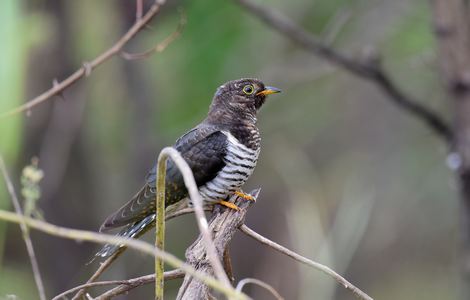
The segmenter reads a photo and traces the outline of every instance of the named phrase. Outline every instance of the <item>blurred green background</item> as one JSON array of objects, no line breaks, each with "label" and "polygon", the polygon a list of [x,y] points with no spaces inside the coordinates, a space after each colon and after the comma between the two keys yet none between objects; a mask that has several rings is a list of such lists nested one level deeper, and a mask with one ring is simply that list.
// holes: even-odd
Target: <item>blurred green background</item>
[{"label": "blurred green background", "polygon": [[[452,174],[445,164],[446,149],[436,137],[420,123],[399,110],[374,86],[314,57],[263,25],[231,1],[210,0],[198,1],[170,1],[152,23],[152,27],[142,32],[125,49],[129,51],[140,51],[150,48],[173,31],[179,20],[178,7],[184,8],[188,22],[181,36],[163,52],[143,60],[130,62],[116,57],[64,92],[63,97],[56,97],[24,114],[0,120],[0,150],[19,191],[21,169],[36,155],[45,174],[39,206],[47,221],[68,227],[97,230],[103,219],[136,192],[160,150],[204,118],[215,89],[226,81],[243,77],[256,77],[283,90],[282,95],[269,99],[259,116],[263,147],[256,171],[244,189],[262,187],[261,197],[248,214],[247,224],[256,231],[336,270],[376,299],[453,299],[458,288],[457,241],[458,208]],[[135,1],[113,0],[99,1],[21,0],[0,0],[0,112],[5,112],[50,88],[54,79],[61,80],[113,44],[135,19]],[[424,0],[303,0],[257,0],[262,4],[276,8],[343,53],[360,56],[364,49],[374,46],[382,54],[385,67],[406,91],[446,117],[448,111],[438,77],[428,3]],[[236,278],[253,277],[269,282],[287,299],[351,299],[352,295],[323,274],[303,266],[239,234],[231,245]],[[99,246],[60,239],[32,231],[32,236],[49,298],[81,283],[94,271],[97,265],[84,265]],[[31,268],[18,226],[0,222],[0,299],[14,293],[20,299],[37,299]],[[103,279],[121,279],[152,273],[153,259],[129,250],[105,275]],[[192,215],[168,222],[167,249],[180,257],[198,233]],[[153,288],[150,284],[118,299],[150,299]],[[268,293],[256,287],[248,287],[246,292],[255,299],[271,299]],[[0,207],[12,209],[3,182],[0,186]],[[167,297],[172,300],[180,282],[168,283]]]}]

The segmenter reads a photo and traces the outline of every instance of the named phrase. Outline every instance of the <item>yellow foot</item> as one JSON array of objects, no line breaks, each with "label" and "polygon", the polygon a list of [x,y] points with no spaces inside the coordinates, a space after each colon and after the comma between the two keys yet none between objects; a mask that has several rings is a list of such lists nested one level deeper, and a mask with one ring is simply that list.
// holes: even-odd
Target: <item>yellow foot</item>
[{"label": "yellow foot", "polygon": [[241,191],[235,191],[234,194],[246,200],[256,202],[256,199],[252,196]]},{"label": "yellow foot", "polygon": [[238,211],[241,209],[236,205],[233,203],[223,200],[220,200],[216,203],[222,205],[235,210]]}]

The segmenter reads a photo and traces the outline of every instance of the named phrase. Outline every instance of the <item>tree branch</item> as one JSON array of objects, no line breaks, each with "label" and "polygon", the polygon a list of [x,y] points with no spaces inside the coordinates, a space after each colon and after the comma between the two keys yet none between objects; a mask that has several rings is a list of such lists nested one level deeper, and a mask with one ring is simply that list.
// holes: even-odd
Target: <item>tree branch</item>
[{"label": "tree branch", "polygon": [[295,43],[317,56],[348,71],[353,74],[368,80],[372,82],[384,92],[394,104],[403,110],[409,113],[424,123],[440,137],[450,144],[453,142],[453,132],[450,127],[438,114],[409,96],[401,89],[397,85],[383,69],[378,58],[373,55],[362,60],[354,60],[341,54],[324,44],[318,39],[310,33],[306,31],[291,20],[266,5],[262,6],[255,3],[251,0],[234,0],[249,12],[262,21],[268,26],[277,31]]},{"label": "tree branch", "polygon": [[121,51],[120,54],[121,57],[127,60],[136,60],[143,59],[147,58],[155,53],[159,53],[164,51],[170,44],[180,36],[187,22],[186,16],[183,10],[180,9],[180,19],[177,27],[173,33],[167,37],[162,41],[152,48],[143,52],[139,53],[130,53],[125,51]]},{"label": "tree branch", "polygon": [[[254,202],[242,199],[235,195],[233,195],[230,200],[236,204],[241,209],[238,211],[231,209],[226,209],[222,212],[218,211],[219,205],[215,209],[211,219],[207,225],[206,229],[213,234],[213,244],[216,250],[214,257],[212,257],[213,254],[209,254],[203,234],[201,233],[198,238],[186,251],[186,255],[187,263],[199,271],[208,274],[214,274],[214,268],[211,259],[216,258],[219,262],[223,260],[224,252],[238,228],[244,221],[247,209]],[[210,290],[208,286],[191,276],[186,275],[178,293],[177,299],[181,300],[204,299],[211,299]],[[250,192],[255,199],[258,197],[260,189]]]},{"label": "tree branch", "polygon": [[440,67],[440,74],[445,86],[449,102],[452,107],[455,136],[455,144],[452,150],[452,157],[455,162],[451,167],[455,173],[459,190],[460,243],[459,264],[462,274],[462,299],[469,299],[470,295],[470,20],[469,2],[465,0],[434,0],[430,1],[433,14],[433,20]]},{"label": "tree branch", "polygon": [[153,4],[146,13],[142,17],[137,19],[133,26],[111,47],[107,50],[88,63],[89,62],[84,63],[82,67],[64,80],[53,84],[53,87],[40,95],[28,101],[24,104],[7,112],[0,114],[0,118],[2,118],[26,111],[56,95],[60,94],[65,89],[73,84],[83,77],[89,76],[92,70],[121,52],[124,46],[139,32],[145,27],[160,10],[161,6],[165,4],[167,0],[155,0]]},{"label": "tree branch", "polygon": [[244,224],[240,226],[240,230],[247,235],[256,240],[283,254],[284,254],[302,263],[310,266],[328,275],[334,279],[340,284],[347,289],[353,292],[353,293],[357,298],[367,300],[374,300],[370,296],[365,293],[348,281],[340,275],[330,268],[317,262],[315,262],[296,253],[272,241],[257,233]]},{"label": "tree branch", "polygon": [[[29,231],[25,223],[21,221],[20,226],[27,251],[31,264],[34,278],[37,286],[39,297],[42,300],[46,300],[45,290],[35,253],[31,238],[30,239]],[[0,153],[0,169],[3,176],[15,210],[18,215],[23,215],[23,212],[17,196],[12,182],[8,174],[2,155]]]}]

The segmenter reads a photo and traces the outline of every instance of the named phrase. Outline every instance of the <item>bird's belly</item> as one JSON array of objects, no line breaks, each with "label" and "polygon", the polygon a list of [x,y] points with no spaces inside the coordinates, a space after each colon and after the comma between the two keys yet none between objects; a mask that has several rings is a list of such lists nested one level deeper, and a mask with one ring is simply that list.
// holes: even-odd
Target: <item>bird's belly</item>
[{"label": "bird's belly", "polygon": [[254,150],[247,147],[240,143],[229,133],[224,132],[228,138],[228,142],[227,153],[224,159],[225,165],[217,174],[215,178],[200,187],[199,191],[202,197],[205,201],[214,202],[225,198],[241,188],[253,172],[256,165],[260,149]]}]

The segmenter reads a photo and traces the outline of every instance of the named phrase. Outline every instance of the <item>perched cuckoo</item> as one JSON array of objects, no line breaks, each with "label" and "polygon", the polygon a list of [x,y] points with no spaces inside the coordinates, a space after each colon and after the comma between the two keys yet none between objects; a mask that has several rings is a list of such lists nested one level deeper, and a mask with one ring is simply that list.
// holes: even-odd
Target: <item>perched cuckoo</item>
[{"label": "perched cuckoo", "polygon": [[[247,180],[255,168],[260,151],[260,134],[256,125],[257,121],[257,113],[264,103],[268,95],[281,92],[277,88],[266,86],[260,81],[256,79],[240,79],[228,82],[218,88],[213,98],[207,117],[198,125],[179,138],[173,147],[180,152],[192,171],[201,196],[204,201],[221,204],[234,209],[238,209],[234,204],[226,201],[231,195],[236,194],[248,200],[252,200],[251,196],[243,193],[240,188]],[[145,184],[137,194],[123,206],[107,218],[101,227],[100,231],[116,228],[123,228],[117,235],[131,238],[138,237],[155,224],[156,166],[148,173]],[[189,196],[185,186],[182,175],[172,161],[168,159],[167,166],[165,189],[165,205],[169,206]],[[106,245],[95,255],[99,257],[107,257],[113,254],[120,246]]]}]

